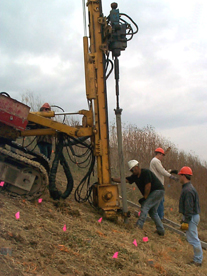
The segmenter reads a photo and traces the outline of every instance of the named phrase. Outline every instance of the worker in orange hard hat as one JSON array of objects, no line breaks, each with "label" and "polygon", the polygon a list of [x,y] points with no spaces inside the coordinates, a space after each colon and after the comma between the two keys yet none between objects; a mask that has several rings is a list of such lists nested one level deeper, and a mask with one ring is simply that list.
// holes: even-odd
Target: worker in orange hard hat
[{"label": "worker in orange hard hat", "polygon": [[191,180],[191,176],[193,175],[192,170],[190,167],[185,166],[183,167],[182,167],[178,174],[180,177],[180,182],[182,185],[182,190],[179,202],[179,213],[183,213],[183,218],[181,224],[181,228],[182,230],[186,230],[186,237],[189,243],[193,246],[194,252],[194,256],[193,260],[188,264],[192,265],[201,266],[203,258],[203,253],[200,240],[199,241],[197,227],[199,223],[200,219],[200,214],[199,216],[200,210],[199,199],[198,194],[194,186],[192,185]]},{"label": "worker in orange hard hat", "polygon": [[50,112],[51,108],[50,105],[48,103],[44,103],[40,109],[40,111],[48,111],[49,110]]},{"label": "worker in orange hard hat", "polygon": [[[165,155],[165,151],[160,147],[159,147],[155,149],[155,157],[151,160],[150,165],[150,169],[157,177],[161,182],[163,186],[164,184],[164,177],[168,177],[176,181],[178,181],[178,178],[173,175],[166,170],[163,166],[161,161],[162,161]],[[164,196],[162,200],[161,200],[157,211],[159,216],[161,220],[164,219]]]},{"label": "worker in orange hard hat", "polygon": [[[41,153],[44,155],[49,159],[51,158],[52,149],[52,145],[53,137],[49,135],[43,135],[41,136],[37,136],[37,144]],[[41,107],[39,111],[42,112],[46,112],[51,111],[51,107],[48,103],[44,103]]]},{"label": "worker in orange hard hat", "polygon": [[165,154],[164,150],[160,147],[156,149],[155,148],[155,153],[161,153],[162,155],[166,155]]}]

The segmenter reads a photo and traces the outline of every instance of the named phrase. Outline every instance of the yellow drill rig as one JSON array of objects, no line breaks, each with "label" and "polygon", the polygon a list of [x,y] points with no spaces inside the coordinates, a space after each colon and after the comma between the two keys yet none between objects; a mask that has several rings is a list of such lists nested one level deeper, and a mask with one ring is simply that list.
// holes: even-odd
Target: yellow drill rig
[{"label": "yellow drill rig", "polygon": [[[82,125],[74,127],[51,119],[51,118],[61,114],[53,111],[45,112],[30,112],[30,108],[24,104],[13,99],[5,92],[1,92],[0,97],[0,181],[5,184],[1,189],[13,195],[21,195],[29,200],[40,196],[46,187],[49,187],[50,194],[53,199],[67,198],[70,194],[73,188],[73,179],[68,162],[64,155],[63,149],[68,147],[73,153],[73,147],[78,145],[85,148],[88,154],[86,160],[90,160],[88,170],[75,191],[75,197],[78,202],[90,201],[94,206],[102,209],[108,217],[115,216],[120,209],[119,194],[117,185],[111,184],[111,176],[109,156],[109,134],[107,100],[106,81],[113,68],[115,73],[117,105],[115,111],[117,119],[117,129],[121,129],[121,110],[119,106],[119,67],[118,58],[123,50],[127,48],[127,41],[131,39],[136,32],[138,32],[138,28],[134,21],[128,16],[120,13],[116,3],[111,4],[111,10],[109,16],[105,17],[102,12],[102,4],[100,0],[88,0],[86,5],[88,9],[88,18],[89,36],[86,35],[86,18],[84,18],[85,34],[83,39],[84,53],[86,93],[89,109],[76,112],[82,116]],[[38,136],[39,135],[52,135],[56,137],[57,141],[55,149],[55,155],[51,167],[46,158],[37,152],[29,150],[24,147],[17,144],[15,140],[20,137]],[[67,186],[64,193],[60,192],[56,187],[55,178],[59,162],[62,165],[67,179]],[[97,174],[98,178],[96,183],[90,183],[90,178],[94,168],[95,162],[97,165]],[[121,137],[118,137],[119,147],[119,153],[121,154]],[[85,193],[84,197],[80,196],[84,185],[85,184]],[[112,52],[112,60],[108,59]],[[69,115],[62,111],[61,115]],[[130,23],[135,27],[134,31]],[[120,158],[123,164],[122,154]],[[126,213],[126,209],[121,213]],[[130,20],[129,24],[126,20]]]}]

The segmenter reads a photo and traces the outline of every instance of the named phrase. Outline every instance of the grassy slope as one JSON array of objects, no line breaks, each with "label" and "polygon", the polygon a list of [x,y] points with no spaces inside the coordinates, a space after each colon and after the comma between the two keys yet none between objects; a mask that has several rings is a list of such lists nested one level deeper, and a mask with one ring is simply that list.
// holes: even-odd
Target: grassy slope
[{"label": "grassy slope", "polygon": [[[146,221],[143,232],[135,227],[136,218],[132,215],[127,225],[123,223],[122,218],[115,223],[103,219],[101,223],[98,222],[100,215],[87,204],[79,204],[75,202],[72,195],[65,201],[57,203],[50,199],[48,192],[42,196],[43,200],[42,203],[25,201],[19,198],[11,198],[0,193],[0,247],[7,247],[12,248],[12,255],[4,255],[0,254],[1,270],[1,276],[7,275],[11,276],[32,275],[82,275],[86,276],[105,275],[166,275],[170,276],[181,275],[207,275],[207,264],[205,261],[207,257],[207,252],[204,251],[204,262],[202,268],[192,267],[186,264],[192,259],[193,253],[192,247],[181,237],[167,230],[165,237],[159,237],[154,232],[155,228],[153,223]],[[20,219],[16,220],[14,214],[19,211],[20,213]],[[112,258],[113,254],[118,251],[119,252],[117,260]],[[173,203],[166,203],[167,213],[170,214],[168,210]],[[144,243],[142,239],[146,235],[149,239],[148,243]],[[136,248],[132,242],[136,239],[138,245]],[[64,233],[62,228],[66,223],[67,229]]]}]

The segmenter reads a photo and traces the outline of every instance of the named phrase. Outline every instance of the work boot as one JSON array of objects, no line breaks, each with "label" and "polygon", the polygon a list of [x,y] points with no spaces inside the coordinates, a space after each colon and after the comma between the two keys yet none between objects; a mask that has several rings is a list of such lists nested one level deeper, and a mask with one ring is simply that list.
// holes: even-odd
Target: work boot
[{"label": "work boot", "polygon": [[135,226],[139,228],[139,229],[143,229],[143,225],[142,227],[139,223],[139,221],[138,219]]},{"label": "work boot", "polygon": [[199,263],[194,261],[190,261],[190,262],[186,264],[190,265],[194,265],[198,267],[202,265],[202,263]]},{"label": "work boot", "polygon": [[156,233],[160,236],[164,236],[164,232],[160,232],[157,230],[155,230],[154,233]]}]

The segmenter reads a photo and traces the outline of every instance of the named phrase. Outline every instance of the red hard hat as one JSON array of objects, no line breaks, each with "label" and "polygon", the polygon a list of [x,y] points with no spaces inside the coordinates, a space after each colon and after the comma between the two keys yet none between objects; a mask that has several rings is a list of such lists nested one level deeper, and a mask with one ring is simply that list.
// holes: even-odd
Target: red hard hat
[{"label": "red hard hat", "polygon": [[44,103],[41,108],[46,108],[51,109],[50,105],[48,103]]},{"label": "red hard hat", "polygon": [[179,175],[193,175],[192,170],[190,167],[185,166],[181,168],[178,174]]},{"label": "red hard hat", "polygon": [[163,149],[159,147],[159,149],[158,147],[155,151],[155,153],[163,153],[161,154],[165,155],[165,153]]}]

